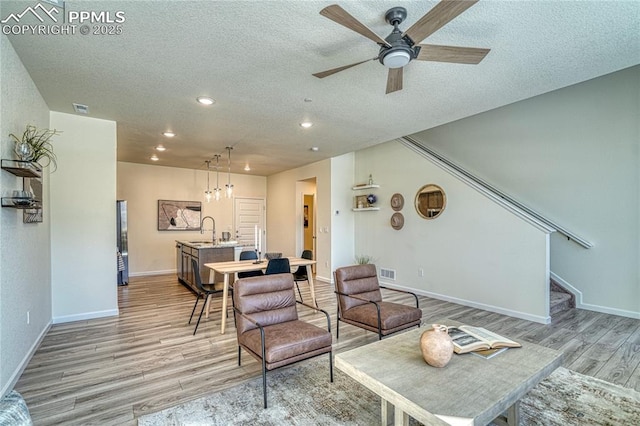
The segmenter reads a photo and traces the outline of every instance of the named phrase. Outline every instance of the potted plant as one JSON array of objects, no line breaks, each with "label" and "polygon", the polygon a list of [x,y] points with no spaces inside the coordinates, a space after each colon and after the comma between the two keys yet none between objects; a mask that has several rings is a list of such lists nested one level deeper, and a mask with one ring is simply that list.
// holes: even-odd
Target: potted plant
[{"label": "potted plant", "polygon": [[27,125],[23,134],[19,137],[14,134],[9,135],[14,141],[14,151],[20,160],[38,162],[44,167],[51,165],[53,168],[52,173],[57,167],[56,158],[51,141],[52,137],[61,133],[60,131],[48,129],[42,129],[38,130],[34,125]]},{"label": "potted plant", "polygon": [[361,265],[364,264],[368,264],[373,263],[374,259],[371,256],[367,255],[356,255],[355,259],[356,263]]}]

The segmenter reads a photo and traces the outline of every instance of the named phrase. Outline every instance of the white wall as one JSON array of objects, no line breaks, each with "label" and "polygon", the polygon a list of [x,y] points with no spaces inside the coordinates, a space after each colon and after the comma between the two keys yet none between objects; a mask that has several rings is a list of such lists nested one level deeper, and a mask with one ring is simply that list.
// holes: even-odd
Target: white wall
[{"label": "white wall", "polygon": [[116,276],[117,272],[115,215],[116,185],[116,122],[56,112],[51,112],[51,126],[63,132],[58,139],[56,149],[58,168],[51,176],[51,225],[52,311],[54,323],[72,321],[118,314]]},{"label": "white wall", "polygon": [[593,310],[640,318],[640,65],[631,68],[419,133],[413,137],[532,208],[594,244],[593,248],[585,249],[555,233],[551,241],[551,270],[569,285],[581,292],[577,306]]},{"label": "white wall", "polygon": [[318,231],[316,241],[317,254],[315,253],[317,263],[316,276],[318,280],[331,281],[332,226],[330,213],[331,199],[331,160],[323,160],[309,165],[272,175],[267,178],[267,246],[269,251],[282,252],[284,256],[299,256],[297,247],[296,228],[300,215],[298,187],[297,182],[316,178],[316,225],[318,230],[326,228],[327,232]]},{"label": "white wall", "polygon": [[333,158],[331,162],[331,183],[332,189],[331,204],[329,213],[332,217],[333,236],[332,241],[332,260],[331,258],[332,271],[339,267],[354,264],[355,262],[355,254],[354,229],[356,217],[351,210],[353,206],[353,192],[351,188],[355,182],[354,178],[355,158],[355,153],[349,153],[347,154]]},{"label": "white wall", "polygon": [[[206,169],[199,170],[147,165],[124,162],[117,162],[117,198],[127,200],[128,211],[129,262],[130,276],[175,272],[176,268],[176,259],[175,240],[199,240],[211,238],[210,232],[203,236],[197,231],[157,231],[158,213],[158,200],[202,201],[202,217],[211,216],[215,219],[218,239],[223,231],[229,231],[236,235],[233,229],[234,209],[233,199],[222,198],[218,201],[205,202],[204,195],[207,180]],[[234,197],[245,197],[266,198],[266,177],[231,173],[231,181],[234,186]],[[210,189],[215,186],[215,172],[210,173]],[[227,174],[220,173],[220,182],[226,182]],[[211,226],[207,221],[206,228]]]},{"label": "white wall", "polygon": [[[11,390],[39,342],[49,328],[51,320],[50,228],[51,224],[49,197],[49,170],[45,168],[43,186],[43,223],[23,224],[23,211],[9,208],[0,208],[0,396]],[[44,129],[49,127],[49,110],[6,36],[0,34],[0,154],[3,159],[14,159],[13,144],[8,136],[11,132],[21,135],[28,123]],[[9,196],[12,190],[22,188],[22,179],[4,171],[0,171],[0,194]],[[27,325],[27,311],[31,322]],[[57,147],[55,138],[52,143]]]},{"label": "white wall", "polygon": [[[380,188],[364,191],[350,191],[350,203],[355,195],[377,194],[379,211],[350,212],[355,222],[355,254],[372,256],[379,268],[388,268],[396,271],[396,281],[386,281],[392,285],[414,289],[419,293],[539,322],[548,322],[549,285],[548,278],[548,233],[516,216],[429,161],[395,141],[355,152],[355,179],[353,183],[366,183],[370,173]],[[445,209],[437,219],[426,220],[418,215],[414,206],[415,195],[422,186],[430,183],[438,185],[445,191],[447,200]],[[401,193],[406,201],[403,208],[404,227],[398,231],[391,228],[390,219],[394,212],[389,203],[393,193]]]}]

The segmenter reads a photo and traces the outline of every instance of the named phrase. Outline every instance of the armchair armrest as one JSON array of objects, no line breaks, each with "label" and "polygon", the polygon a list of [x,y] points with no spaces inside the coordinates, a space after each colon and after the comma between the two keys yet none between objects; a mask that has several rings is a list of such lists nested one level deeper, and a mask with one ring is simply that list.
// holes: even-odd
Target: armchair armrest
[{"label": "armchair armrest", "polygon": [[[376,307],[377,315],[378,331],[380,337],[381,335],[381,329],[382,331],[381,324],[381,320],[380,305],[375,301],[364,298],[359,296],[343,293],[338,291],[334,291],[336,294],[352,298],[363,301],[368,303],[372,303]],[[338,306],[338,312],[340,315],[340,309]]]},{"label": "armchair armrest", "polygon": [[325,316],[327,320],[327,325],[329,333],[331,333],[331,330],[330,317],[327,311],[320,309],[316,307],[297,300],[296,301],[297,303],[314,310],[320,312],[322,312]]},{"label": "armchair armrest", "polygon": [[263,367],[264,369],[265,351],[265,337],[264,330],[263,326],[256,321],[252,318],[245,314],[240,311],[234,306],[233,309],[235,313],[236,313],[258,327],[261,337],[261,358],[263,361]]},{"label": "armchair armrest", "polygon": [[380,288],[384,289],[398,292],[412,295],[415,299],[416,303],[416,308],[419,308],[419,303],[417,295],[414,293],[409,291],[392,288],[380,285]]}]

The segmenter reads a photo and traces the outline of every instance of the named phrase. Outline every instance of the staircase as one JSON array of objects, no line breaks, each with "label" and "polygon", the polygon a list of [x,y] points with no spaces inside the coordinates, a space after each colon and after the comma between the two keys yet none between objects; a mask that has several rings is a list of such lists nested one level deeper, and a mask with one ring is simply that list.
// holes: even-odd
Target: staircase
[{"label": "staircase", "polygon": [[567,310],[575,308],[575,296],[562,287],[558,284],[552,279],[550,282],[550,314],[552,318],[556,315]]}]

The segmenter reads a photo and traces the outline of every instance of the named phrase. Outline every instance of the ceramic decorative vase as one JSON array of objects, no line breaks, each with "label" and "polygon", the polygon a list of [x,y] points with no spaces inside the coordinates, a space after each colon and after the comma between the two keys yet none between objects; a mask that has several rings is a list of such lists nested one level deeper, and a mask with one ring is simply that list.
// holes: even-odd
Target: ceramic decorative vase
[{"label": "ceramic decorative vase", "polygon": [[26,161],[31,161],[33,158],[33,150],[31,146],[27,143],[22,141],[16,141],[14,148],[14,151],[17,156],[19,160]]},{"label": "ceramic decorative vase", "polygon": [[433,324],[431,330],[428,330],[422,333],[420,340],[420,344],[422,355],[426,363],[434,367],[440,368],[446,366],[453,354],[453,343],[450,336],[448,335],[446,326],[437,324]]}]

